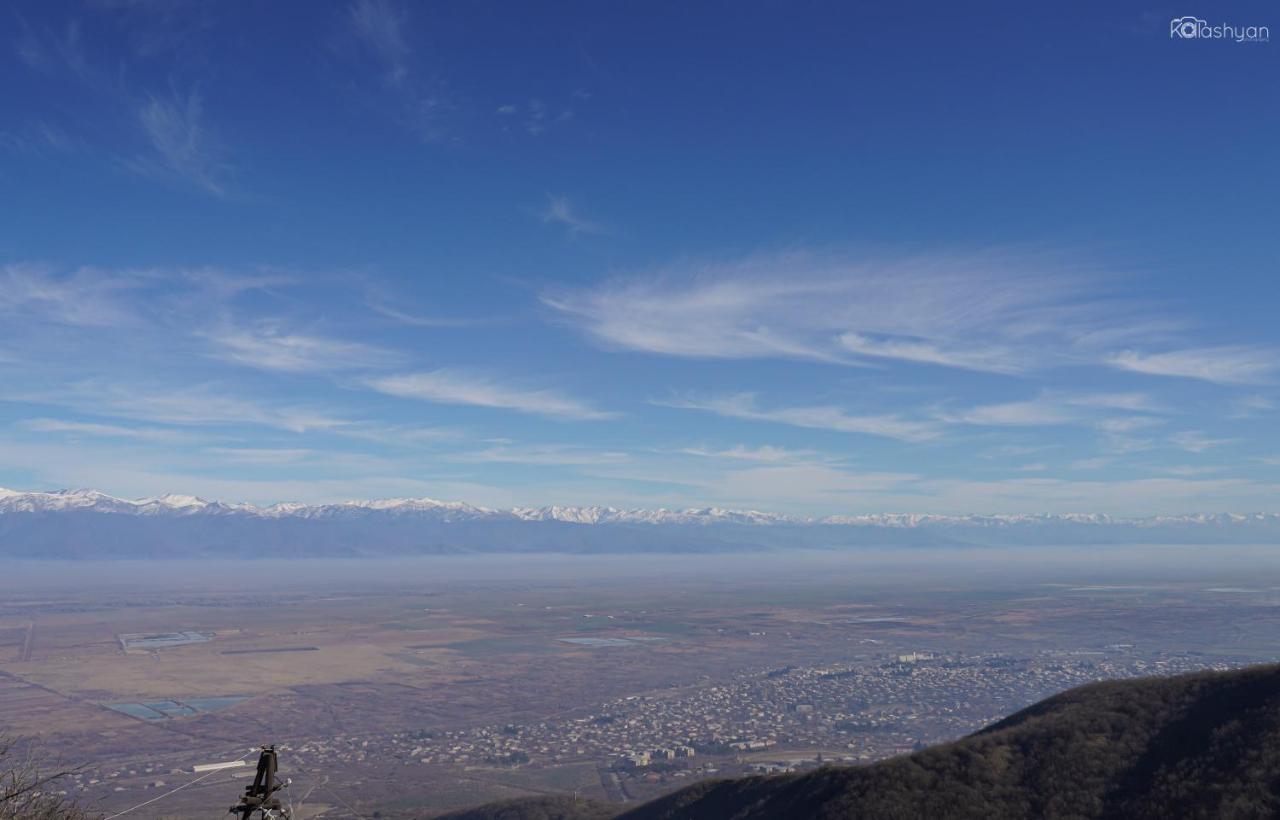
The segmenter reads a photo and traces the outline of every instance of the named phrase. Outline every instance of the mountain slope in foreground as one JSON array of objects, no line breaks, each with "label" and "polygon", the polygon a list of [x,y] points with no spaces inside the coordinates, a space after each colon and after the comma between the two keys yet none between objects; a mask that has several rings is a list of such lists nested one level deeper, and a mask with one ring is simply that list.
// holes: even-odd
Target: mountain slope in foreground
[{"label": "mountain slope in foreground", "polygon": [[[831,767],[803,775],[758,777],[703,782],[617,815],[617,820],[760,820],[778,818],[1031,818],[1258,818],[1280,816],[1280,664],[1229,672],[1099,683],[1071,690],[1036,704],[960,741],[863,767]],[[531,820],[536,817],[581,820],[600,816],[598,807],[540,806],[528,815],[519,813],[517,802],[453,814],[451,820]]]}]

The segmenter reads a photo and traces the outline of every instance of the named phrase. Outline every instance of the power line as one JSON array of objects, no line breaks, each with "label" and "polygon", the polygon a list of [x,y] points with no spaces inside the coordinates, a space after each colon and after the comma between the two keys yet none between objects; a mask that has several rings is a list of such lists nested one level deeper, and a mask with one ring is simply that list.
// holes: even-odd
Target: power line
[{"label": "power line", "polygon": [[[212,770],[165,793],[139,804],[107,817],[103,820],[113,820],[117,818],[158,801],[194,784],[199,782],[204,779],[220,772],[220,770]],[[239,760],[243,760],[253,753],[249,752],[242,756]]]},{"label": "power line", "polygon": [[345,800],[326,785],[322,785],[321,788],[337,800],[353,814],[359,820],[365,820],[365,818],[358,812]]},{"label": "power line", "polygon": [[158,801],[219,772],[215,770],[206,773],[195,779],[173,789],[163,794],[113,815],[108,816],[103,820],[113,820],[117,818]]}]

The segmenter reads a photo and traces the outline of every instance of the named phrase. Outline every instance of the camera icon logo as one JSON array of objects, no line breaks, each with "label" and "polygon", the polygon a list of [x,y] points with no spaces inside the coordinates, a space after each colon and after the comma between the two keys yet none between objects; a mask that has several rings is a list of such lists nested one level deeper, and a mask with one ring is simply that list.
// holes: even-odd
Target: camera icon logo
[{"label": "camera icon logo", "polygon": [[1200,35],[1201,29],[1207,25],[1207,21],[1191,16],[1182,16],[1171,20],[1170,27],[1170,38],[1195,39]]}]

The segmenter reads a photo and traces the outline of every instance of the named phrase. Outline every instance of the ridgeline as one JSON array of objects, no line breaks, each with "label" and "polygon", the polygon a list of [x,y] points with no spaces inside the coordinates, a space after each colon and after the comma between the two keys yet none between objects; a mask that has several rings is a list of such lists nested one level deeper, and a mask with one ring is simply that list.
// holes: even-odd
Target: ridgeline
[{"label": "ridgeline", "polygon": [[766,776],[701,782],[638,807],[628,809],[546,798],[493,804],[446,815],[451,820],[691,820],[854,819],[977,818],[1259,818],[1280,816],[1280,664],[1235,671],[1098,683],[1070,690],[1045,700],[961,740],[867,766],[829,767],[801,775]]}]

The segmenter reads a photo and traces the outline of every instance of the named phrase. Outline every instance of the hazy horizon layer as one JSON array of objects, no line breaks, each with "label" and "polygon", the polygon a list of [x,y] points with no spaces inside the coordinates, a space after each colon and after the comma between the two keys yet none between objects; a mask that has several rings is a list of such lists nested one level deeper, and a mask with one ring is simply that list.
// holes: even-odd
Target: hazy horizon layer
[{"label": "hazy horizon layer", "polygon": [[993,586],[1024,583],[1033,578],[1117,586],[1126,581],[1203,579],[1207,585],[1227,579],[1252,585],[1280,583],[1280,548],[1270,545],[1246,546],[1153,545],[1145,547],[1088,545],[1072,548],[888,548],[676,555],[590,555],[559,553],[286,559],[262,557],[250,561],[217,559],[150,560],[16,560],[7,562],[0,589],[72,589],[162,587],[172,591],[275,588],[294,589],[311,586],[410,585],[441,582],[582,581],[626,583],[671,578],[685,582],[746,581],[755,580],[794,584],[826,584],[845,578],[856,584],[860,581],[935,582],[949,578],[958,586],[979,583]]}]

